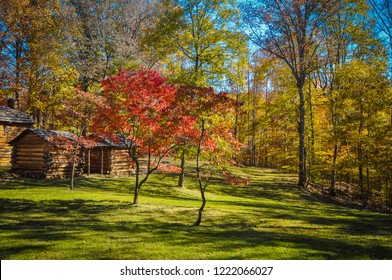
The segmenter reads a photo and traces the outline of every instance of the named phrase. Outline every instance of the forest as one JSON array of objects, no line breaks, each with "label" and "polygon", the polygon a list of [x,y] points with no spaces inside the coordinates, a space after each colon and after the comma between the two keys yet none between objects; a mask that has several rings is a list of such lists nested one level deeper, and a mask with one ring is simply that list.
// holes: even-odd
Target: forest
[{"label": "forest", "polygon": [[[332,197],[346,195],[358,200],[361,207],[384,211],[392,211],[392,1],[386,0],[102,0],[1,0],[0,5],[0,106],[10,101],[17,102],[19,110],[27,113],[35,120],[35,128],[68,131],[81,137],[93,134],[120,135],[119,140],[127,145],[130,158],[136,169],[135,196],[134,203],[138,203],[138,193],[150,174],[158,169],[179,173],[178,185],[183,186],[188,162],[196,165],[196,173],[203,202],[198,223],[205,204],[204,193],[212,173],[219,169],[233,183],[247,184],[246,179],[233,177],[225,166],[236,165],[279,169],[283,172],[298,174],[297,187]],[[174,155],[180,163],[178,167],[162,164],[167,155]],[[139,178],[142,158],[147,158],[147,168]]]}]

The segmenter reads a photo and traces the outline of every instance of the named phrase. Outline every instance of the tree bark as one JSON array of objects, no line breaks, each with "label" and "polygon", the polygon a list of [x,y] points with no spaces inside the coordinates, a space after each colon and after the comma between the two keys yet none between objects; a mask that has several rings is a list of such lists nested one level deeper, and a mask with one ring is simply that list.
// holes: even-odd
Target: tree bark
[{"label": "tree bark", "polygon": [[91,149],[88,149],[88,160],[87,164],[88,166],[87,175],[90,176],[91,170]]},{"label": "tree bark", "polygon": [[70,190],[73,190],[74,189],[74,185],[75,169],[75,163],[76,162],[72,161],[71,177],[70,184]]},{"label": "tree bark", "polygon": [[303,89],[303,84],[298,86],[299,97],[300,101],[299,108],[298,134],[299,140],[299,171],[298,186],[301,188],[306,188],[307,177],[306,166],[306,156],[305,133],[305,101]]},{"label": "tree bark", "polygon": [[178,186],[184,188],[185,171],[185,148],[183,148],[181,158],[181,172],[179,176]]},{"label": "tree bark", "polygon": [[194,225],[197,226],[199,226],[201,224],[203,212],[204,209],[206,204],[205,191],[204,193],[203,187],[200,181],[199,180],[199,185],[201,193],[202,200],[202,204],[200,208],[199,208],[197,221],[196,221]]},{"label": "tree bark", "polygon": [[308,161],[307,174],[308,172],[307,181],[307,186],[309,182],[313,182],[314,183],[313,171],[312,171],[315,160],[315,135],[314,122],[313,105],[310,75],[309,76],[309,85],[308,92],[309,96],[308,100],[309,104],[309,111],[310,131],[310,139],[309,143],[310,147],[309,151],[310,153]]},{"label": "tree bark", "polygon": [[358,143],[357,150],[358,158],[358,174],[359,186],[361,193],[361,199],[365,207],[366,203],[365,194],[363,172],[363,157],[362,152],[363,152],[361,143]]},{"label": "tree bark", "polygon": [[335,184],[336,182],[336,164],[338,153],[339,147],[336,143],[334,146],[333,158],[331,174],[331,179],[329,191],[329,194],[335,196],[336,194]]},{"label": "tree bark", "polygon": [[103,175],[104,169],[104,152],[102,149],[101,154],[101,175]]},{"label": "tree bark", "polygon": [[198,212],[198,218],[194,225],[198,226],[201,224],[203,212],[204,208],[206,204],[205,190],[205,186],[203,186],[203,179],[201,173],[200,163],[200,159],[203,141],[203,139],[205,131],[205,122],[203,118],[201,121],[201,133],[197,149],[196,166],[197,178],[198,176],[199,189],[201,194],[202,200],[202,204]]},{"label": "tree bark", "polygon": [[133,204],[138,204],[138,199],[140,187],[139,189],[139,180],[140,166],[138,161],[135,162],[136,166],[135,182],[134,191],[134,199]]}]

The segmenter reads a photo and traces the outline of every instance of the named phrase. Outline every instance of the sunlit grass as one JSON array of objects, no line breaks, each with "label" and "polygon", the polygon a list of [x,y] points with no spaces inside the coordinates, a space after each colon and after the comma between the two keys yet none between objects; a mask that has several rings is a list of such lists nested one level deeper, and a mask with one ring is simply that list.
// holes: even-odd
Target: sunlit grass
[{"label": "sunlit grass", "polygon": [[142,188],[138,207],[133,205],[133,178],[106,178],[99,176],[77,179],[74,191],[70,191],[66,180],[51,181],[22,179],[10,181],[0,181],[0,259],[392,259],[392,216],[347,208],[321,202],[295,187],[295,178],[289,174],[282,174],[275,170],[251,168],[233,168],[230,170],[238,175],[252,177],[252,183],[248,186],[228,186],[221,177],[217,176],[207,190],[207,203],[201,227],[193,227],[201,201],[194,174],[187,174],[186,189],[176,187],[177,179],[174,175],[155,174]]}]

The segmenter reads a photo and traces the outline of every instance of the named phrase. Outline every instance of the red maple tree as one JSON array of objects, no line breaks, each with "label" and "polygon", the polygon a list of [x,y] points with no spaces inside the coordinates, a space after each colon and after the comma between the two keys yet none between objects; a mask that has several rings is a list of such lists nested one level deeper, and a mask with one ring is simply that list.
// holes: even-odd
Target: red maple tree
[{"label": "red maple tree", "polygon": [[199,87],[197,86],[188,85],[179,87],[176,97],[176,105],[183,110],[182,114],[192,120],[193,126],[183,131],[182,140],[195,150],[196,171],[200,193],[202,200],[202,204],[198,212],[198,217],[195,223],[197,226],[201,224],[202,216],[206,203],[206,199],[205,192],[210,180],[216,171],[216,167],[227,161],[232,160],[231,153],[238,148],[238,144],[232,132],[232,129],[229,124],[235,106],[235,102],[226,92],[216,93],[213,88]]},{"label": "red maple tree", "polygon": [[63,154],[67,157],[68,162],[71,166],[70,180],[70,190],[74,190],[75,169],[78,164],[84,164],[84,153],[83,155],[84,150],[93,148],[95,146],[95,142],[86,138],[82,136],[78,136],[73,134],[69,134],[66,136],[59,134],[54,134],[49,136],[47,140],[51,147],[55,148],[59,148],[63,150]]},{"label": "red maple tree", "polygon": [[[116,135],[118,140],[127,146],[129,155],[134,163],[135,167],[134,204],[138,204],[138,198],[141,187],[148,179],[151,173],[162,167],[162,161],[172,150],[176,146],[178,138],[185,130],[192,126],[192,118],[181,116],[175,108],[175,95],[177,90],[175,86],[167,84],[164,79],[158,72],[151,70],[130,71],[122,70],[115,76],[110,77],[102,81],[103,90],[102,95],[102,101],[93,119],[93,130],[97,133],[109,136]],[[142,176],[142,160],[145,164],[144,178]]]}]

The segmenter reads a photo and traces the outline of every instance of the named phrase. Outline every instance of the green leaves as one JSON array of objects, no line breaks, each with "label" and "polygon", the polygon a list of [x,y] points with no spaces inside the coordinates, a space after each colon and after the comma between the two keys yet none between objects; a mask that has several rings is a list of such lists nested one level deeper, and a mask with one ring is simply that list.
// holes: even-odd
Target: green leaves
[{"label": "green leaves", "polygon": [[233,7],[233,2],[225,0],[204,0],[202,1],[169,1],[165,7],[165,11],[158,21],[148,33],[144,41],[167,67],[170,81],[179,84],[191,84],[201,86],[209,86],[218,84],[226,77],[233,79],[241,79],[230,70],[234,65],[245,62],[246,56],[246,41],[238,29],[239,23],[236,16],[238,12]]}]

